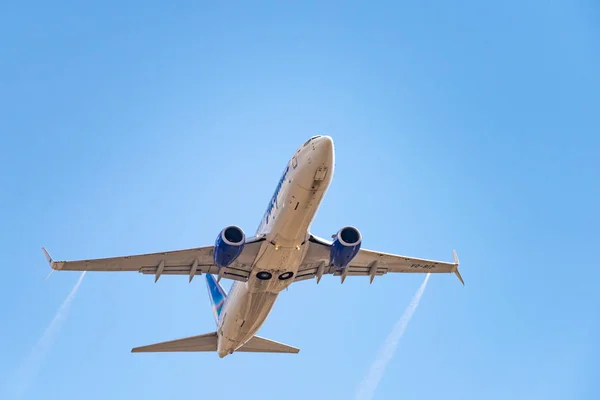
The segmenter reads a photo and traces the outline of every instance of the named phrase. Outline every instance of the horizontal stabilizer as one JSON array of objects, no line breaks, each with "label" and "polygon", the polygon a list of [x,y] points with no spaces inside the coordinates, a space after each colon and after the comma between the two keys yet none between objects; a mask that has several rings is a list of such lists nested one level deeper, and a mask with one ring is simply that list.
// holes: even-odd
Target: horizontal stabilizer
[{"label": "horizontal stabilizer", "polygon": [[299,353],[299,348],[294,347],[278,342],[273,341],[268,339],[257,336],[254,336],[240,348],[235,351],[238,352],[252,352],[275,353]]},{"label": "horizontal stabilizer", "polygon": [[[216,332],[195,336],[133,348],[131,352],[137,353],[142,352],[208,352],[217,351],[218,345],[218,338]],[[257,336],[254,336],[242,346],[234,352],[250,352],[273,353],[298,353],[300,349]]]},{"label": "horizontal stabilizer", "polygon": [[216,351],[218,342],[217,332],[212,332],[212,333],[163,342],[135,348],[132,349],[131,352],[193,352],[212,351]]}]

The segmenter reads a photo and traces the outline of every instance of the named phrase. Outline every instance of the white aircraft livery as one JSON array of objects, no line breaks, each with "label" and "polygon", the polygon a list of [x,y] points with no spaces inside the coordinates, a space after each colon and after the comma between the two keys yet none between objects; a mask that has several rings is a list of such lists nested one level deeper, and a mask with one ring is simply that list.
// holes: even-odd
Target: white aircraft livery
[{"label": "white aircraft livery", "polygon": [[[161,275],[189,275],[189,283],[197,275],[205,274],[217,330],[210,333],[133,348],[132,352],[216,352],[220,358],[236,352],[299,353],[298,348],[264,338],[255,335],[266,319],[281,291],[294,282],[315,278],[317,284],[324,275],[340,276],[342,284],[348,276],[369,277],[371,284],[375,277],[390,273],[454,273],[465,285],[458,271],[459,261],[454,251],[454,263],[427,260],[361,249],[362,236],[358,229],[352,226],[343,227],[333,236],[331,241],[317,237],[310,233],[311,223],[330,184],[334,170],[334,144],[330,136],[314,136],[305,142],[294,154],[285,167],[255,235],[248,238],[239,226],[227,226],[218,234],[214,245],[180,250],[118,257],[75,261],[56,261],[42,248],[52,270],[73,271],[137,271],[144,274],[155,274],[155,283]],[[226,293],[219,283],[222,278],[234,280],[230,292]]]}]

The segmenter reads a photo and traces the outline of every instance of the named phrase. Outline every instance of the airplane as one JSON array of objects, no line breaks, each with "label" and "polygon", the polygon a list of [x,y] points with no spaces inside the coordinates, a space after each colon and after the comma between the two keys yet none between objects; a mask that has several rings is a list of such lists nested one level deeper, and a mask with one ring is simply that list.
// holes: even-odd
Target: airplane
[{"label": "airplane", "polygon": [[[280,293],[293,282],[315,278],[317,285],[324,275],[339,276],[342,284],[348,276],[369,277],[370,282],[387,273],[454,273],[464,286],[463,280],[458,270],[459,262],[455,250],[453,263],[430,260],[386,253],[361,248],[362,235],[355,226],[344,226],[328,240],[313,235],[310,228],[314,217],[332,180],[335,162],[334,142],[330,136],[317,135],[312,137],[300,146],[286,165],[254,236],[248,238],[240,226],[230,225],[220,231],[213,245],[180,250],[107,258],[72,261],[55,261],[46,250],[42,248],[52,271],[136,271],[143,274],[154,274],[156,283],[162,275],[188,275],[190,283],[195,276],[205,274],[208,291],[217,330],[210,333],[133,348],[130,352],[216,352],[222,358],[235,352],[298,353],[298,348],[255,335],[267,318]],[[228,294],[219,283],[224,278],[234,281]]]}]

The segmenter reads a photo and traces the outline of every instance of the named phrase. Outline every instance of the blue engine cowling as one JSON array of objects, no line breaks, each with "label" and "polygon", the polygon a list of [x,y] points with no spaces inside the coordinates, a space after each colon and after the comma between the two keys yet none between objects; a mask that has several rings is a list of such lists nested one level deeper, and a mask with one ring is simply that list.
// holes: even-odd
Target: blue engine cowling
[{"label": "blue engine cowling", "polygon": [[356,255],[359,252],[362,241],[362,237],[358,229],[348,226],[341,229],[335,236],[335,238],[330,248],[330,266],[337,268],[345,268]]},{"label": "blue engine cowling", "polygon": [[245,244],[245,235],[242,229],[236,226],[228,226],[222,230],[215,241],[214,250],[214,261],[216,266],[223,267],[227,267],[240,256]]}]

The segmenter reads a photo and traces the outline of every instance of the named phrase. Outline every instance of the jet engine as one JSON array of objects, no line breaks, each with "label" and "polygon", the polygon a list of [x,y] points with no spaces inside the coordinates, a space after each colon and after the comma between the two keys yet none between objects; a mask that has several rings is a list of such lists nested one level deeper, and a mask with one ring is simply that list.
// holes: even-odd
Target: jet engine
[{"label": "jet engine", "polygon": [[216,266],[223,267],[227,267],[240,256],[245,244],[245,235],[242,229],[236,226],[228,226],[220,232],[215,242],[214,249],[214,260]]},{"label": "jet engine", "polygon": [[337,268],[345,268],[357,254],[359,252],[362,240],[362,237],[358,229],[350,226],[347,226],[338,231],[330,248],[330,266]]}]

